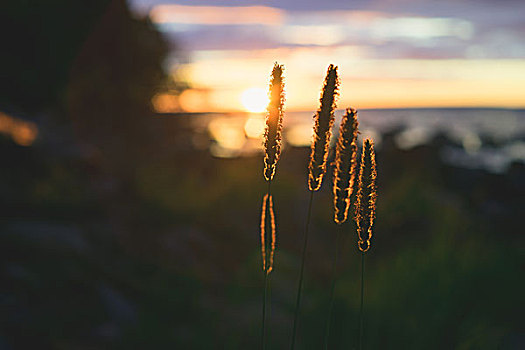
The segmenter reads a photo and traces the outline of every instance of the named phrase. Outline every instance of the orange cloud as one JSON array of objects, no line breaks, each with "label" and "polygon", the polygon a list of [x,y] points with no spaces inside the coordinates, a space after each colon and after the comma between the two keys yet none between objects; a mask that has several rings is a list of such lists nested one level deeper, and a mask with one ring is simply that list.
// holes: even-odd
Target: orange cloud
[{"label": "orange cloud", "polygon": [[151,9],[149,16],[154,23],[173,23],[214,25],[249,24],[278,25],[282,24],[284,20],[284,12],[275,8],[263,6],[225,7],[213,6],[196,6],[174,5],[158,5]]},{"label": "orange cloud", "polygon": [[467,59],[451,60],[385,59],[381,60],[368,58],[365,50],[359,47],[283,49],[218,52],[200,52],[195,61],[182,68],[193,87],[208,90],[208,105],[204,106],[201,99],[197,99],[191,109],[222,111],[244,110],[238,99],[244,90],[254,87],[267,88],[271,63],[277,59],[285,65],[286,110],[316,110],[324,73],[328,64],[334,63],[340,66],[341,86],[340,108],[351,106],[358,108],[403,107],[461,107],[525,107],[525,101],[521,88],[525,82],[525,60],[477,60]]}]

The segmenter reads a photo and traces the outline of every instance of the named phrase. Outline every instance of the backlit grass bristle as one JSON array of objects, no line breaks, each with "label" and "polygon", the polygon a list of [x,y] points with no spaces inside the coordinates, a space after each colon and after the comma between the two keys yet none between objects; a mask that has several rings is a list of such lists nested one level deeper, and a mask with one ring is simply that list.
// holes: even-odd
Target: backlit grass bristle
[{"label": "backlit grass bristle", "polygon": [[345,114],[342,118],[339,131],[339,136],[336,148],[333,189],[334,199],[334,208],[335,210],[334,219],[337,224],[341,224],[347,220],[348,212],[350,205],[350,200],[354,184],[356,172],[357,142],[358,129],[357,110],[348,107]]},{"label": "backlit grass bristle", "polygon": [[[273,201],[271,195],[265,194],[263,201],[261,215],[261,249],[263,264],[263,271],[269,274],[273,269],[273,265],[274,255],[276,243],[276,237],[275,218],[273,208]],[[270,252],[267,260],[266,247],[267,228],[266,223],[266,215],[267,209],[269,214],[270,220],[271,237],[270,248]]]},{"label": "backlit grass bristle", "polygon": [[274,65],[271,78],[269,92],[269,98],[270,100],[267,108],[266,121],[266,126],[264,136],[264,147],[265,151],[264,164],[264,176],[267,182],[272,180],[276,170],[276,166],[280,156],[281,150],[282,128],[284,100],[285,100],[283,74],[284,67],[276,62]]},{"label": "backlit grass bristle", "polygon": [[326,164],[327,160],[332,127],[334,122],[334,111],[336,107],[336,102],[338,94],[339,79],[336,66],[331,64],[328,68],[320,100],[320,107],[314,117],[315,122],[313,140],[311,148],[311,154],[310,158],[308,182],[310,191],[316,191],[320,189],[326,169]]},{"label": "backlit grass bristle", "polygon": [[376,211],[376,200],[377,196],[376,181],[377,176],[375,159],[374,144],[371,139],[366,139],[363,143],[362,155],[359,176],[359,182],[356,203],[356,210],[355,217],[357,226],[358,240],[358,247],[362,252],[366,252],[370,247],[370,241],[372,237],[372,232]]}]

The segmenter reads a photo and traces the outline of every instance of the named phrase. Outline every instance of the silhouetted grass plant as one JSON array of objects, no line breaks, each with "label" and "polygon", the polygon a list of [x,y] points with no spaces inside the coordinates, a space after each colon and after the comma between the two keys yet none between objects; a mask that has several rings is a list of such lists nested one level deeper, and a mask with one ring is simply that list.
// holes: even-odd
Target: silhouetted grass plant
[{"label": "silhouetted grass plant", "polygon": [[[347,220],[356,174],[358,123],[356,109],[348,108],[342,118],[339,130],[339,138],[336,146],[335,165],[333,175],[334,217],[335,224],[341,225]],[[338,229],[334,257],[332,265],[332,276],[324,340],[324,348],[328,350],[328,344],[330,331],[331,317],[333,307],[335,287],[337,279],[337,266],[338,258],[343,232],[343,226]]]},{"label": "silhouetted grass plant", "polygon": [[363,348],[363,323],[364,313],[363,309],[364,305],[364,275],[365,254],[370,248],[373,228],[376,212],[376,202],[377,196],[376,179],[377,175],[375,157],[374,144],[371,139],[364,139],[363,144],[361,162],[358,183],[358,188],[355,211],[355,219],[357,227],[358,240],[357,244],[361,254],[361,294],[358,327],[358,346],[360,350]]},{"label": "silhouetted grass plant", "polygon": [[320,190],[326,170],[326,166],[333,123],[335,118],[334,115],[338,94],[339,80],[336,66],[330,64],[328,68],[320,100],[320,107],[314,116],[314,122],[315,120],[309,167],[308,183],[310,194],[303,241],[301,264],[297,292],[293,324],[291,344],[291,349],[293,350],[295,346],[297,326],[299,313],[304,273],[304,269],[308,238],[308,231],[312,208],[313,196],[314,192]]},{"label": "silhouetted grass plant", "polygon": [[[352,198],[355,197],[354,218],[357,227],[358,247],[361,252],[361,302],[359,315],[358,336],[359,350],[363,347],[364,263],[364,254],[369,250],[375,216],[376,196],[376,169],[374,147],[372,139],[364,139],[357,183],[357,194],[353,196],[357,173],[357,149],[358,123],[356,109],[348,108],[342,118],[335,153],[335,164],[333,176],[334,220],[340,227],[337,236],[335,251],[332,267],[332,276],[324,339],[324,349],[328,348],[331,318],[337,274],[337,265],[343,230],[342,224],[347,221]],[[269,93],[269,102],[266,115],[266,126],[264,136],[264,177],[268,184],[267,193],[263,196],[260,222],[262,267],[264,278],[264,287],[262,309],[261,346],[265,350],[267,343],[267,307],[271,308],[271,300],[267,300],[270,290],[270,274],[273,269],[276,244],[276,228],[271,187],[281,150],[284,96],[283,66],[275,63],[272,72]],[[336,66],[329,64],[320,98],[320,106],[314,116],[313,137],[308,168],[308,187],[310,194],[303,238],[301,261],[296,298],[290,348],[295,348],[298,321],[300,309],[306,255],[308,243],[308,234],[314,193],[321,188],[326,173],[328,156],[339,86],[339,79]]]},{"label": "silhouetted grass plant", "polygon": [[282,134],[282,129],[284,110],[284,103],[285,99],[283,73],[284,69],[283,65],[275,63],[272,72],[269,91],[269,104],[267,108],[265,133],[264,134],[264,148],[265,152],[264,163],[264,176],[267,182],[271,182],[276,172],[276,166],[281,154]]},{"label": "silhouetted grass plant", "polygon": [[[284,109],[284,99],[285,101],[283,74],[284,67],[276,62],[273,67],[269,89],[269,102],[266,115],[266,124],[264,136],[264,152],[265,150],[263,175],[268,184],[267,193],[263,196],[263,200],[261,214],[261,246],[262,264],[264,279],[262,310],[261,343],[262,349],[266,349],[267,335],[266,316],[267,300],[270,288],[270,280],[269,275],[273,269],[274,257],[276,245],[276,232],[275,217],[273,207],[273,200],[271,192],[271,184],[275,174],[277,163],[281,154],[282,128]],[[271,300],[268,300],[268,304],[271,305]]]},{"label": "silhouetted grass plant", "polygon": [[344,223],[347,219],[350,206],[350,200],[356,176],[358,124],[357,113],[356,109],[348,108],[342,118],[339,131],[339,138],[336,146],[335,165],[333,177],[334,213],[334,221],[338,224]]}]

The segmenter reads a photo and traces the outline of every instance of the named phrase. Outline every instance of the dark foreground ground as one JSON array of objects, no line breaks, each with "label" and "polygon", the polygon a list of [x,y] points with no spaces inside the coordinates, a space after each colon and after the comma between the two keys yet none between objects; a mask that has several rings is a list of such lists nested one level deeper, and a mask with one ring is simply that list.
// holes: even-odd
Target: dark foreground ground
[{"label": "dark foreground ground", "polygon": [[[43,138],[30,147],[21,147],[6,137],[0,137],[1,169],[0,174],[0,349],[257,349],[260,339],[262,277],[259,246],[259,214],[264,189],[261,158],[214,159],[205,151],[194,151],[187,144],[192,135],[181,123],[175,137],[147,156],[135,159],[133,154],[97,155],[75,142],[72,132],[62,130],[62,142],[54,145]],[[379,191],[377,221],[372,247],[366,257],[365,340],[367,349],[524,349],[525,331],[523,316],[524,274],[523,199],[525,195],[525,166],[514,162],[505,173],[497,174],[445,165],[439,151],[450,142],[439,136],[429,144],[404,151],[397,149],[391,136],[385,135],[377,155]],[[315,196],[303,302],[299,328],[299,349],[321,349],[336,232],[343,229],[346,239],[342,247],[331,340],[332,349],[355,347],[359,292],[359,260],[353,224],[336,227],[332,220],[331,177],[327,178],[320,193]],[[308,148],[287,148],[282,156],[273,188],[278,234],[278,248],[271,280],[272,306],[270,326],[270,349],[284,349],[289,345],[304,223],[307,209],[306,171]],[[118,168],[110,166],[123,157],[127,157]]]}]

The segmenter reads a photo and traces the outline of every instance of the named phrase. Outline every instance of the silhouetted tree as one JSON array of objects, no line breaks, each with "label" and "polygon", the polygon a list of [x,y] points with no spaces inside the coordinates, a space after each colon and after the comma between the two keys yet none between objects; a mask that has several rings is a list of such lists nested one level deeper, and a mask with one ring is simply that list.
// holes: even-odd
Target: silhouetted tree
[{"label": "silhouetted tree", "polygon": [[79,48],[90,31],[93,24],[109,4],[111,0],[72,1],[68,0],[51,0],[47,1],[31,0],[21,0],[17,1],[0,1],[0,71],[0,109],[13,109],[24,112],[37,112],[43,109],[53,108],[62,101],[63,90],[67,80],[71,64]]},{"label": "silhouetted tree", "polygon": [[86,39],[73,63],[67,88],[67,112],[72,120],[79,141],[87,151],[88,160],[93,170],[91,176],[112,218],[118,223],[117,231],[126,237],[123,242],[130,245],[130,236],[137,237],[138,246],[143,248],[145,227],[141,227],[141,222],[146,222],[141,199],[136,190],[136,172],[154,155],[167,153],[166,143],[173,146],[176,137],[178,122],[176,118],[165,120],[155,119],[151,101],[153,95],[166,87],[169,81],[162,66],[169,49],[164,39],[148,19],[137,19],[132,16],[125,0],[113,0]]},{"label": "silhouetted tree", "polygon": [[153,129],[151,99],[164,83],[166,79],[161,63],[168,52],[168,45],[147,19],[136,19],[132,17],[124,0],[113,0],[94,27],[84,43],[72,66],[67,92],[68,110],[81,141],[93,147],[104,163],[105,167],[122,176],[132,173],[136,160],[152,150],[157,138]]}]

